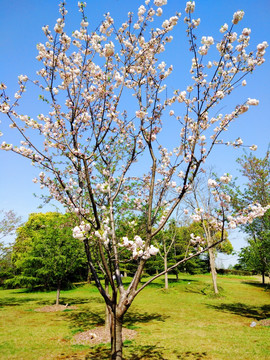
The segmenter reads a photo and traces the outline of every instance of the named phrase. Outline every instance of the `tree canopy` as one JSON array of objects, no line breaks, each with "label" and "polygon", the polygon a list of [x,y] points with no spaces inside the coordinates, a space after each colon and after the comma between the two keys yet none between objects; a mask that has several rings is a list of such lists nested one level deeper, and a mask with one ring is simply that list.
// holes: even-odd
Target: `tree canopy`
[{"label": "tree canopy", "polygon": [[72,281],[79,280],[81,275],[86,274],[86,259],[83,244],[73,237],[71,228],[74,226],[75,222],[74,216],[70,214],[62,214],[53,212],[41,213],[31,214],[27,222],[17,230],[17,237],[13,249],[12,259],[15,266],[17,275],[13,279],[9,280],[9,284],[28,286],[34,286],[41,285],[47,289],[63,287]]},{"label": "tree canopy", "polygon": [[[248,203],[259,203],[265,206],[270,205],[270,154],[268,150],[263,158],[259,158],[251,154],[246,154],[239,158],[238,162],[241,166],[240,171],[246,181],[246,182],[242,190],[240,186],[234,185],[232,189],[232,203],[235,209],[246,207]],[[240,252],[239,257],[239,263],[244,269],[258,272],[262,274],[262,281],[265,282],[265,274],[270,272],[270,210],[267,210],[264,216],[257,218],[252,222],[248,222],[241,225],[241,229],[247,234],[247,240],[248,246],[243,248]]]}]

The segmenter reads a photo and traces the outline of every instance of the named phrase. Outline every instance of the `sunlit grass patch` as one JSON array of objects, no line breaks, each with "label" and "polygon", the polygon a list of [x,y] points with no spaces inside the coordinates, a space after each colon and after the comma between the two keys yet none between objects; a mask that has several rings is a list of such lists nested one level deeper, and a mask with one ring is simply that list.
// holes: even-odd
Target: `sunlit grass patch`
[{"label": "sunlit grass patch", "polygon": [[[169,289],[164,292],[162,279],[158,280],[151,286],[145,288],[135,300],[124,319],[124,327],[137,331],[136,339],[124,341],[124,356],[125,360],[148,359],[211,359],[215,360],[224,359],[267,359],[270,353],[269,340],[269,325],[260,325],[263,320],[270,318],[270,304],[269,291],[259,285],[255,278],[219,276],[218,281],[220,296],[214,296],[211,287],[211,279],[209,275],[199,275],[193,276],[182,274],[177,282],[172,276]],[[67,359],[73,356],[77,359],[107,359],[109,355],[109,344],[94,346],[73,344],[73,339],[76,334],[104,325],[105,306],[94,285],[85,285],[74,289],[62,292],[62,303],[76,306],[75,310],[45,313],[34,311],[42,306],[53,305],[55,300],[55,292],[38,292],[32,293],[21,290],[0,290],[0,346],[1,358],[5,359],[30,360]],[[257,323],[255,327],[249,327],[253,320]]]}]

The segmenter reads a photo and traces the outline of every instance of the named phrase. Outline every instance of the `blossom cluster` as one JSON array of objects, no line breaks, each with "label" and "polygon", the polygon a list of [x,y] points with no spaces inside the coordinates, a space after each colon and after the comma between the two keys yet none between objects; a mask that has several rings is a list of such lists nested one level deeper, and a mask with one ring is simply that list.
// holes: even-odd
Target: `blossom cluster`
[{"label": "blossom cluster", "polygon": [[[198,252],[202,251],[203,250],[203,246],[204,246],[206,242],[205,241],[202,237],[197,235],[197,236],[192,233],[190,235],[190,245]],[[189,254],[192,255],[192,253]]]},{"label": "blossom cluster", "polygon": [[259,204],[260,203],[256,203],[248,206],[237,214],[237,215],[227,217],[228,224],[228,228],[231,229],[235,229],[236,227],[250,223],[252,223],[255,218],[264,216],[265,212],[270,208],[270,205],[264,207]]},{"label": "blossom cluster", "polygon": [[112,231],[110,225],[110,221],[108,217],[104,219],[102,223],[102,229],[94,232],[94,235],[103,242],[104,246],[107,247],[110,242],[110,236],[112,233]]},{"label": "blossom cluster", "polygon": [[[249,223],[252,223],[253,220],[258,217],[262,217],[265,213],[270,207],[270,205],[263,207],[257,203],[248,205],[248,206],[237,213],[235,213],[232,215],[228,214],[230,207],[231,198],[229,194],[226,193],[226,188],[222,185],[227,184],[232,180],[232,176],[228,174],[225,174],[218,179],[208,179],[208,185],[212,190],[211,192],[215,201],[218,205],[216,214],[224,214],[221,216],[225,217],[223,221],[225,220],[229,229],[234,229],[238,226]],[[212,222],[216,224],[220,228],[224,225],[221,220],[217,221],[217,215],[214,221],[212,217]],[[205,215],[210,218],[209,214]],[[225,216],[224,210],[227,214]]]},{"label": "blossom cluster", "polygon": [[[242,209],[235,213],[231,205],[231,196],[229,195],[227,186],[233,178],[230,174],[225,174],[220,177],[215,179],[209,178],[208,181],[208,187],[210,192],[207,198],[198,195],[194,195],[198,207],[193,209],[193,213],[189,216],[193,221],[202,223],[205,230],[212,234],[211,237],[213,237],[215,233],[224,234],[224,231],[236,228],[246,224],[251,223],[257,218],[263,216],[270,207],[270,205],[264,207],[257,203],[251,204]],[[197,252],[201,252],[206,244],[203,238],[191,234],[190,244]],[[188,208],[183,211],[188,215]],[[204,235],[207,239],[207,234]]]},{"label": "blossom cluster", "polygon": [[84,240],[86,239],[91,227],[90,224],[82,222],[81,223],[79,226],[74,227],[73,232],[73,237],[79,240]]},{"label": "blossom cluster", "polygon": [[128,237],[123,237],[122,241],[123,242],[119,244],[119,246],[124,247],[129,250],[132,251],[132,256],[135,260],[139,258],[146,260],[153,256],[157,255],[158,251],[159,251],[158,248],[157,248],[152,245],[151,245],[146,248],[145,247],[145,241],[142,240],[140,236],[136,235],[135,234],[134,240],[129,240]]}]

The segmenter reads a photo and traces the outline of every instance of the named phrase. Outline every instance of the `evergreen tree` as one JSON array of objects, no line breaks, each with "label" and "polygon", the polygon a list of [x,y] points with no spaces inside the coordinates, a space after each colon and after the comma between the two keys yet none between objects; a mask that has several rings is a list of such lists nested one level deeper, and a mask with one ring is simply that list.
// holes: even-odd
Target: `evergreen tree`
[{"label": "evergreen tree", "polygon": [[71,280],[78,280],[78,274],[85,273],[86,259],[84,252],[83,244],[76,239],[73,238],[71,229],[75,223],[73,215],[69,214],[62,215],[61,213],[50,212],[43,214],[44,213],[31,214],[27,222],[18,229],[16,241],[14,246],[12,259],[17,271],[16,276],[7,282],[14,286],[33,286],[40,285],[48,289],[53,288],[57,288],[57,295],[56,304],[59,304],[60,291],[62,287],[67,285]]}]

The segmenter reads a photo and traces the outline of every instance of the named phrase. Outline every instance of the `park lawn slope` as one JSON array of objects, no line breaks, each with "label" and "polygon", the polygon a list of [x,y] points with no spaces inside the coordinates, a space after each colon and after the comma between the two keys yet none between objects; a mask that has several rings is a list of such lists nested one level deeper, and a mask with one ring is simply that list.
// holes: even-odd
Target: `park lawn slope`
[{"label": "park lawn slope", "polygon": [[[124,357],[129,360],[144,359],[210,359],[214,360],[225,359],[270,359],[270,347],[269,342],[270,326],[260,326],[260,321],[270,318],[270,291],[260,285],[257,279],[250,277],[219,276],[218,282],[222,293],[219,297],[213,296],[211,289],[211,279],[209,275],[199,275],[193,276],[181,274],[177,282],[171,277],[169,291],[163,290],[163,280],[161,279],[144,289],[135,300],[125,318],[124,326],[136,330],[138,334],[134,340],[125,342]],[[74,335],[104,324],[104,304],[94,285],[84,285],[72,290],[62,292],[62,303],[72,305],[75,309],[68,308],[60,312],[40,312],[34,311],[55,302],[55,292],[44,293],[40,292],[31,293],[24,290],[0,290],[0,351],[3,359],[33,360],[48,359],[108,359],[109,350],[107,344],[93,347],[86,345],[76,345],[73,339]],[[257,323],[255,327],[249,327],[253,321]]]}]

